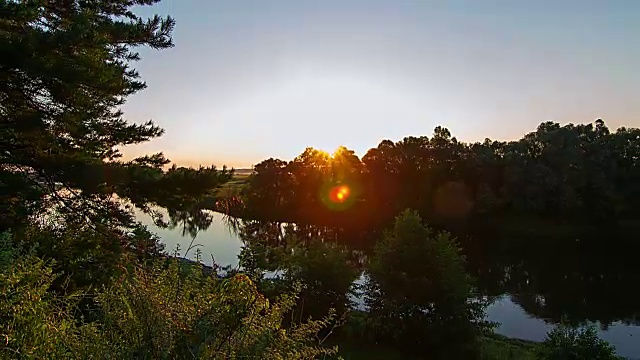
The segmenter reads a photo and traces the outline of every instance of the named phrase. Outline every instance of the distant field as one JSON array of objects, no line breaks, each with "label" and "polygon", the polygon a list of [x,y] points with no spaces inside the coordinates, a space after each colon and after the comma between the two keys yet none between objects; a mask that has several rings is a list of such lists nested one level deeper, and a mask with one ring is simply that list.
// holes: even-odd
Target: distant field
[{"label": "distant field", "polygon": [[253,173],[253,169],[234,169],[234,174],[237,176],[247,176]]},{"label": "distant field", "polygon": [[234,174],[232,180],[226,183],[220,187],[217,191],[217,195],[222,197],[231,196],[238,194],[242,188],[242,187],[246,185],[249,177],[254,171],[251,169],[234,169]]}]

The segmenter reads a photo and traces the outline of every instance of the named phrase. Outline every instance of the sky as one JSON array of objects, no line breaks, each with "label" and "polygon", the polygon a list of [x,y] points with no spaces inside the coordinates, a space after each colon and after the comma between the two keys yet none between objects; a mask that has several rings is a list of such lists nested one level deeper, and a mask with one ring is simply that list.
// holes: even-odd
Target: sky
[{"label": "sky", "polygon": [[640,126],[640,0],[466,0],[322,0],[165,0],[138,13],[171,15],[177,22],[173,36],[175,47],[160,51],[141,49],[142,60],[134,65],[149,87],[130,98],[123,108],[128,121],[143,122],[151,119],[167,131],[162,138],[124,149],[125,158],[161,151],[180,166],[212,165],[245,168],[271,157],[291,160],[309,146],[331,152],[343,144],[361,156],[384,139],[399,140],[406,136],[431,135],[435,126],[446,126],[457,139],[470,142],[486,139],[514,140],[535,129],[540,122],[552,120],[561,123],[589,123],[601,117],[611,129]]}]

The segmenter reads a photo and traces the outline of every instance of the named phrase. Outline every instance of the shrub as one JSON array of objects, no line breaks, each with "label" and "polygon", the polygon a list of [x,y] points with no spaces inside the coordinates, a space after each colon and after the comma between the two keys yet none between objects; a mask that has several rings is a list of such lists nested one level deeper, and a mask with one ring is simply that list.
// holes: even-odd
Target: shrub
[{"label": "shrub", "polygon": [[334,243],[323,242],[319,239],[315,239],[304,245],[298,245],[292,249],[290,256],[285,259],[285,272],[284,276],[288,284],[301,283],[302,287],[299,304],[295,312],[297,318],[302,319],[309,317],[317,318],[325,314],[331,309],[335,309],[338,315],[342,316],[352,308],[352,302],[349,297],[353,294],[353,283],[358,274],[354,266],[349,263],[347,251],[345,248]]},{"label": "shrub", "polygon": [[479,325],[483,325],[483,310],[479,303],[470,301],[472,294],[471,280],[463,268],[464,261],[455,242],[448,233],[435,231],[423,225],[417,213],[408,210],[397,216],[394,228],[377,244],[369,269],[370,280],[367,286],[366,303],[369,308],[370,317],[377,340],[384,341],[413,354],[426,355],[430,358],[472,358],[478,355],[478,345],[476,341]]},{"label": "shrub", "polygon": [[73,304],[73,298],[69,297],[61,298],[56,298],[52,296],[48,289],[55,278],[49,265],[37,257],[27,256],[10,263],[5,263],[0,269],[0,358],[51,358],[62,359],[71,357],[77,345],[77,335],[78,331],[72,319],[65,310],[65,305]]},{"label": "shrub", "polygon": [[539,358],[547,360],[611,360],[622,359],[615,355],[615,348],[606,341],[599,338],[595,327],[589,326],[581,330],[564,325],[560,325],[548,333],[545,341],[540,345]]},{"label": "shrub", "polygon": [[95,300],[95,321],[89,322],[82,317],[73,316],[79,293],[72,296],[58,296],[48,290],[54,280],[51,265],[36,257],[31,256],[18,259],[0,269],[0,333],[3,339],[0,348],[0,358],[113,358],[162,359],[185,358],[214,359],[221,358],[308,359],[334,354],[337,349],[323,347],[315,335],[329,324],[331,317],[296,325],[285,330],[282,326],[282,317],[296,303],[293,294],[285,294],[272,304],[259,293],[251,281],[241,273],[227,280],[204,275],[201,266],[187,266],[175,260],[162,261],[149,268],[135,267],[99,294]]},{"label": "shrub", "polygon": [[16,247],[28,249],[32,254],[45,261],[56,260],[49,263],[57,275],[53,288],[62,292],[84,291],[108,285],[113,278],[123,273],[129,264],[159,258],[163,251],[163,246],[155,235],[149,232],[145,226],[138,224],[133,228],[125,230],[83,222],[65,221],[57,216],[46,220],[29,224],[13,237],[13,242]]}]

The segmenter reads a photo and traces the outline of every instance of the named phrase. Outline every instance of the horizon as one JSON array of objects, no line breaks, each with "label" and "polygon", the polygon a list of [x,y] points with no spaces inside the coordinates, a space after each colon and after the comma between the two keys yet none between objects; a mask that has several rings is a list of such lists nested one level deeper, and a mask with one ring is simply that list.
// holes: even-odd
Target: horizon
[{"label": "horizon", "polygon": [[216,164],[245,169],[269,157],[291,160],[309,146],[330,152],[342,144],[360,156],[384,139],[396,141],[406,136],[430,135],[437,125],[448,128],[460,141],[473,142],[488,138],[507,141],[517,139],[546,121],[581,124],[602,118],[610,129],[640,126],[640,104],[634,100],[640,93],[640,74],[633,70],[640,55],[640,48],[628,46],[640,36],[640,3],[620,0],[608,2],[586,1],[494,2],[481,4],[471,1],[426,4],[416,1],[328,1],[320,3],[209,2],[168,0],[142,11],[146,15],[172,15],[177,23],[174,35],[175,48],[159,52],[146,49],[141,51],[142,60],[134,65],[149,86],[122,107],[129,121],[141,122],[151,119],[167,131],[162,138],[124,149],[125,159],[162,150],[172,162],[183,166]]},{"label": "horizon", "polygon": [[[306,147],[300,149],[297,154],[289,158],[273,156],[266,156],[257,160],[256,162],[250,164],[241,162],[235,165],[227,163],[220,163],[195,160],[170,158],[171,163],[166,166],[176,165],[179,166],[190,167],[209,166],[213,165],[220,169],[225,165],[228,169],[243,170],[253,170],[253,167],[264,160],[271,158],[279,159],[285,161],[291,161],[297,156],[303,153]],[[389,140],[396,142],[403,140],[404,137],[413,137],[427,136],[431,139],[432,133],[426,133],[422,134],[406,134],[403,138],[391,139],[382,139],[361,153],[344,145],[338,145],[354,151],[360,160],[369,150],[378,146],[383,140]],[[503,139],[489,138],[490,140],[507,142],[518,140],[527,134],[536,131],[536,127],[516,137],[508,139]],[[469,141],[458,138],[453,132],[451,136],[464,143],[470,143],[483,142],[485,138]],[[561,126],[572,124],[574,125],[593,124],[597,119],[592,120],[579,123],[560,123]],[[306,146],[331,154],[337,149],[324,149],[310,146]],[[609,126],[605,119],[602,119],[611,132],[615,132],[619,127],[613,128]],[[447,128],[443,124],[439,126]]]}]

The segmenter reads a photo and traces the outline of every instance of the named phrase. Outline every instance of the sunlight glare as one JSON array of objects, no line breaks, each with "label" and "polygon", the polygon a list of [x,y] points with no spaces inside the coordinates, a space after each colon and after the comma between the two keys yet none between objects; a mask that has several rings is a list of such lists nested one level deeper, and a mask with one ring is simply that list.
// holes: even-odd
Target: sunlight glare
[{"label": "sunlight glare", "polygon": [[337,203],[341,203],[347,200],[350,194],[350,188],[346,185],[340,185],[332,188],[329,193],[329,198],[332,202]]},{"label": "sunlight glare", "polygon": [[[343,144],[362,156],[372,146],[377,145],[378,139],[402,137],[406,131],[423,131],[423,118],[430,114],[421,99],[417,99],[394,83],[373,75],[354,74],[328,69],[311,69],[289,73],[267,88],[261,88],[247,94],[238,100],[222,107],[193,115],[203,118],[214,118],[234,125],[232,133],[229,127],[223,127],[230,137],[240,132],[247,137],[256,140],[249,146],[242,146],[238,152],[257,151],[277,154],[281,158],[293,158],[308,145],[317,149],[336,149]],[[216,120],[205,124],[205,128],[194,129],[190,136],[199,140],[203,146],[209,146],[209,138],[202,133],[220,134],[221,123]],[[418,126],[397,132],[395,127],[389,128],[389,119],[415,119]],[[366,127],[362,125],[366,118]]]}]

